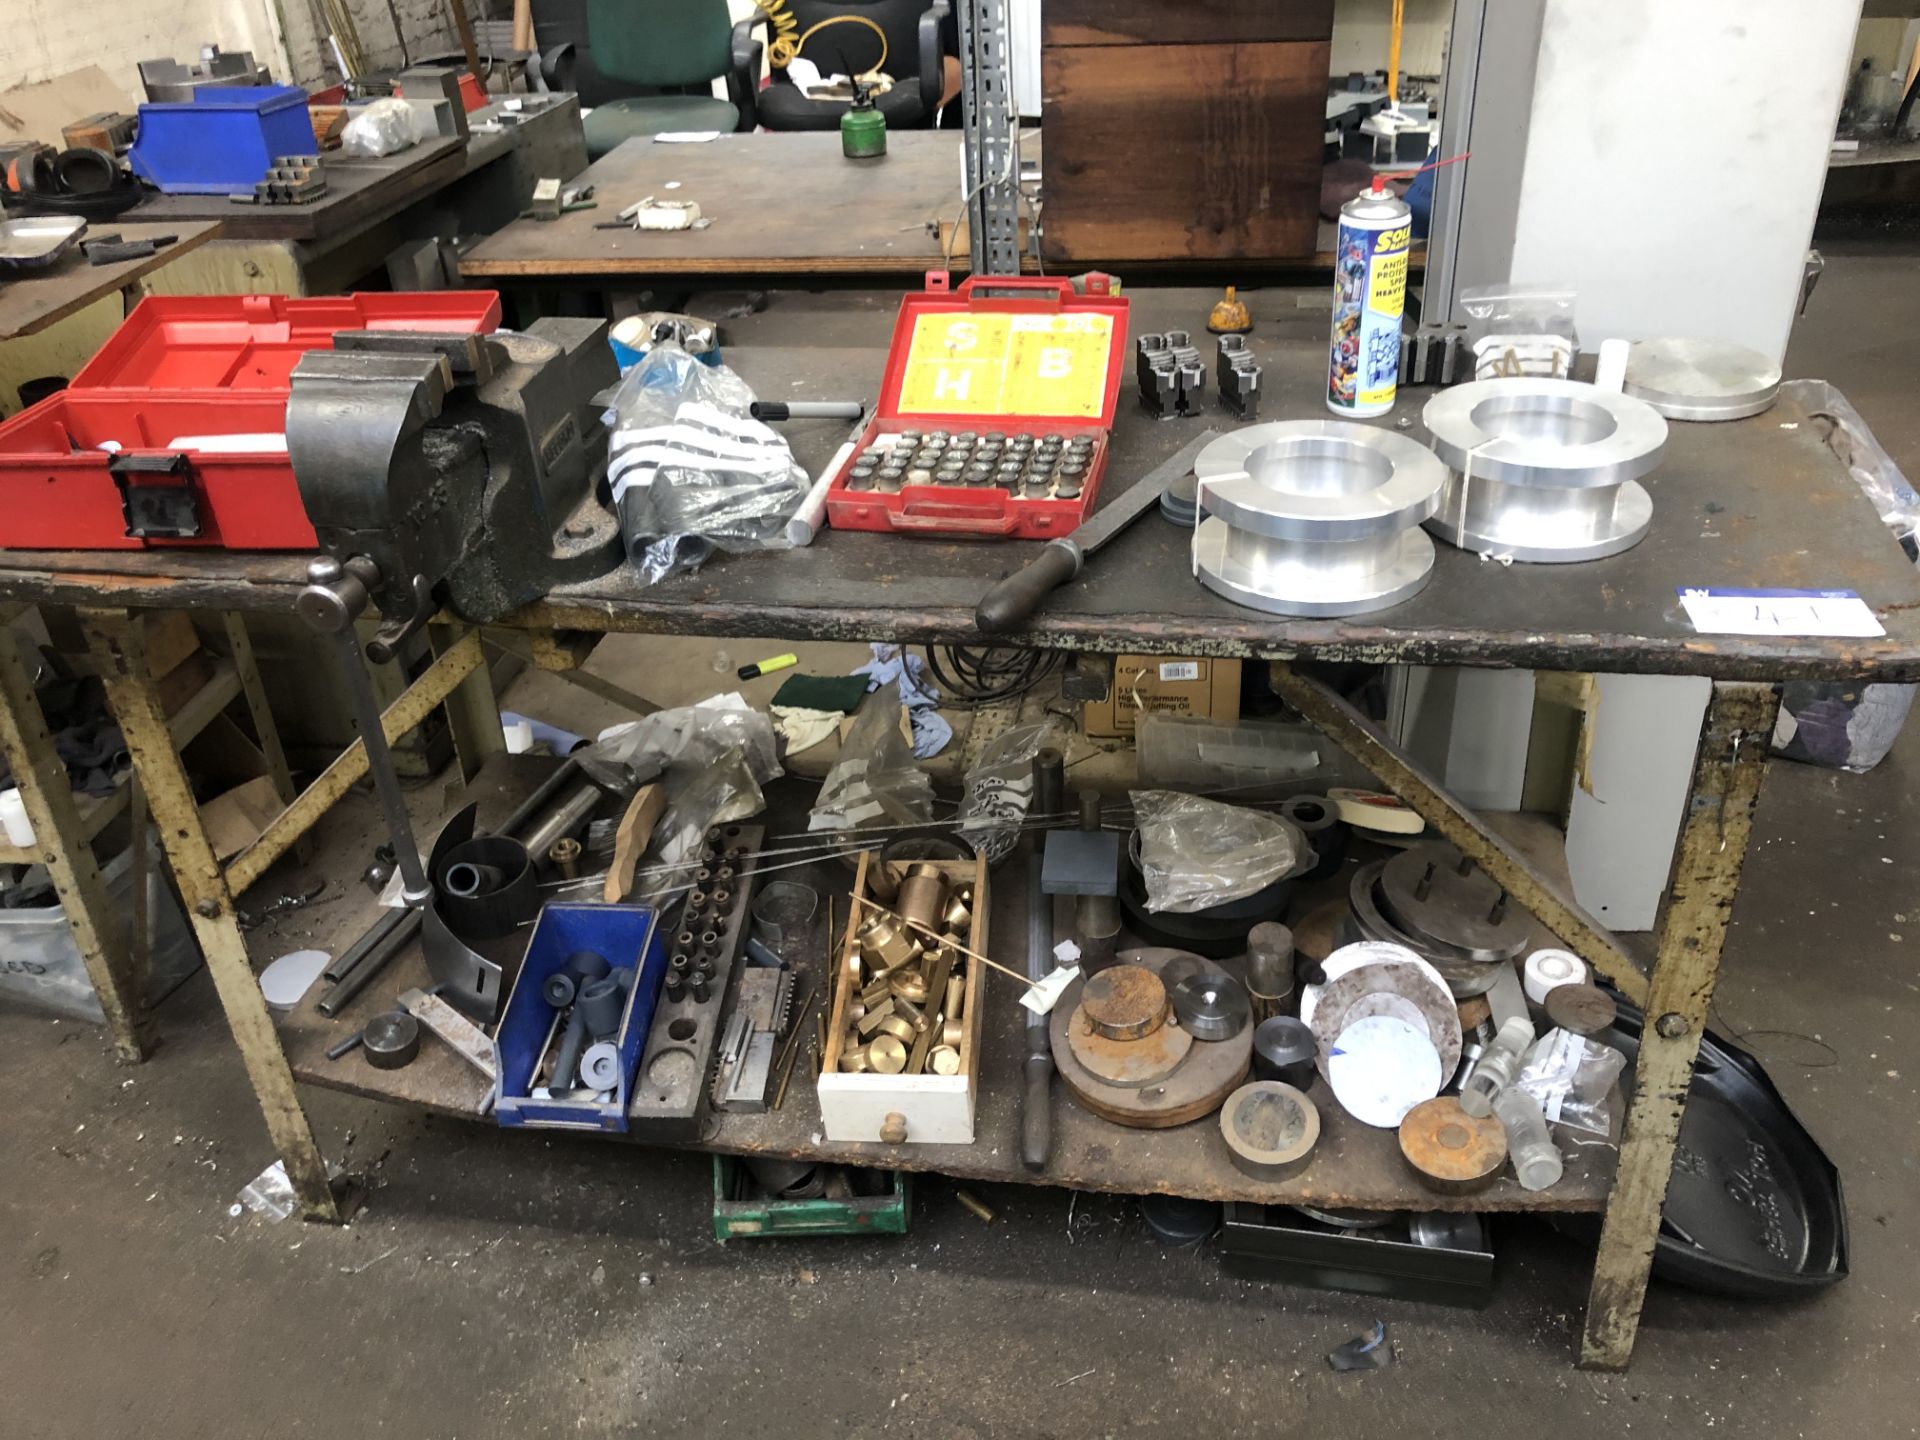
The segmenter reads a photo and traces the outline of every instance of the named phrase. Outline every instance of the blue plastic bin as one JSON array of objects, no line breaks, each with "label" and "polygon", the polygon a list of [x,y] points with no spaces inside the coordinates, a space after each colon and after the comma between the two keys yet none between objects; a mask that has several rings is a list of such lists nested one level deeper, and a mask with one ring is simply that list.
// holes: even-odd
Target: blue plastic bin
[{"label": "blue plastic bin", "polygon": [[127,158],[134,173],[168,194],[249,194],[277,158],[290,155],[309,155],[318,152],[305,91],[291,86],[217,87],[196,88],[194,102],[139,105],[138,137]]},{"label": "blue plastic bin", "polygon": [[[655,911],[645,906],[596,904],[548,904],[541,910],[496,1033],[496,1119],[501,1126],[581,1129],[624,1133],[628,1128],[627,1110],[634,1072],[649,1031],[666,970],[666,949]],[[555,1013],[542,994],[543,982],[579,950],[596,950],[615,968],[633,966],[636,977],[617,1038],[622,1063],[618,1086],[607,1103],[591,1099],[532,1099],[531,1083]]]}]

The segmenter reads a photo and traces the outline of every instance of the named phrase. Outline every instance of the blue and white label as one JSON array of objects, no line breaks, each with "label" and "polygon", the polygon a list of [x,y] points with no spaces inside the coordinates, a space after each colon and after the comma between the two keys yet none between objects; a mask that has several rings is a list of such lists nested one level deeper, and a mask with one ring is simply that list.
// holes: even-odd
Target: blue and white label
[{"label": "blue and white label", "polygon": [[1677,587],[1681,605],[1698,633],[1767,636],[1875,638],[1887,633],[1864,600],[1852,590],[1806,590],[1769,588],[1681,587]]}]

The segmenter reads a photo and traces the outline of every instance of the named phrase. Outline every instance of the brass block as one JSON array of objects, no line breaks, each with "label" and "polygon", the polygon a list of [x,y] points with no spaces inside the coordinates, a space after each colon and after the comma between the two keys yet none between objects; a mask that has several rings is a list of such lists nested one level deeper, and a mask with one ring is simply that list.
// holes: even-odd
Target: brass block
[{"label": "brass block", "polygon": [[884,1021],[892,1016],[894,1007],[891,998],[883,1000],[876,1006],[868,1010],[856,1025],[856,1033],[862,1036],[871,1035]]},{"label": "brass block", "polygon": [[880,1019],[877,1027],[882,1035],[891,1036],[905,1044],[910,1044],[915,1038],[918,1032],[912,1022],[898,1014],[889,1014]]},{"label": "brass block", "polygon": [[906,920],[933,929],[946,908],[947,889],[945,876],[936,865],[923,862],[911,865],[899,885],[894,909]]},{"label": "brass block", "polygon": [[928,999],[928,984],[926,976],[917,969],[905,969],[891,973],[887,978],[891,995],[919,1006],[925,1004]]},{"label": "brass block", "polygon": [[960,1072],[960,1055],[957,1048],[945,1043],[934,1048],[930,1053],[928,1060],[929,1069],[935,1074],[944,1075],[953,1075]]}]

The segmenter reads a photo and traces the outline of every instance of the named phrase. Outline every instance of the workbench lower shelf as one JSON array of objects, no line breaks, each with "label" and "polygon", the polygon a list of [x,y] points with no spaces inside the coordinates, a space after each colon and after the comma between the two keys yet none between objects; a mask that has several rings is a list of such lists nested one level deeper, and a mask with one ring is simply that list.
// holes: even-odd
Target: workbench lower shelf
[{"label": "workbench lower shelf", "polygon": [[[1081,1109],[1055,1080],[1052,1114],[1054,1142],[1051,1162],[1039,1173],[1021,1165],[1021,1107],[1024,1036],[1014,985],[995,986],[983,1019],[975,1141],[967,1145],[853,1143],[826,1141],[815,1089],[802,1057],[781,1109],[753,1115],[710,1112],[702,1135],[683,1149],[943,1174],[977,1182],[1033,1183],[1120,1194],[1167,1194],[1207,1200],[1339,1208],[1496,1212],[1597,1212],[1604,1209],[1618,1153],[1612,1144],[1559,1132],[1566,1170],[1549,1191],[1527,1192],[1508,1174],[1482,1193],[1461,1197],[1442,1196],[1423,1187],[1404,1164],[1395,1131],[1370,1128],[1347,1115],[1320,1080],[1311,1093],[1321,1112],[1322,1133],[1313,1161],[1302,1174],[1280,1184],[1252,1180],[1232,1166],[1215,1115],[1158,1132],[1121,1127]],[[295,1077],[303,1082],[491,1125],[480,1113],[487,1083],[448,1048],[429,1039],[414,1062],[400,1070],[374,1070],[357,1051],[331,1062],[325,1053],[405,989],[430,982],[417,944],[397,956],[385,973],[333,1022],[317,1014],[318,989],[281,1021],[281,1037]],[[844,922],[852,871],[839,863],[823,863],[786,874],[835,899],[836,924]],[[1025,886],[994,886],[991,934],[1025,936]],[[482,802],[482,824],[509,811],[522,789],[491,796],[485,774],[468,795]],[[800,828],[800,812],[788,813],[778,784],[770,789],[769,835]],[[817,923],[807,963],[817,978],[825,960]],[[336,943],[350,940],[372,917],[368,911]],[[639,1137],[606,1135],[632,1144]]]}]

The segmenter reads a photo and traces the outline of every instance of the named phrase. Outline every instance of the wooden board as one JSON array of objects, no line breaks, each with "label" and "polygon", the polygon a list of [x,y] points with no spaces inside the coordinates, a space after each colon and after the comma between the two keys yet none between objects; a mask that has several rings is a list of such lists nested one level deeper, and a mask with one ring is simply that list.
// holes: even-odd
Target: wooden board
[{"label": "wooden board", "polygon": [[1063,263],[1134,260],[1310,260],[1316,247],[1329,45],[1323,41],[1244,44],[1046,46],[1043,55],[1047,142],[1042,158],[1045,209],[1044,254]]},{"label": "wooden board", "polygon": [[[1312,1089],[1324,1123],[1314,1162],[1296,1179],[1276,1184],[1252,1180],[1233,1168],[1214,1116],[1164,1131],[1133,1130],[1100,1119],[1073,1102],[1056,1080],[1052,1108],[1054,1152],[1044,1172],[1030,1173],[1020,1163],[1025,1034],[1017,984],[986,986],[981,1029],[975,1141],[966,1145],[825,1142],[813,1077],[800,1062],[781,1109],[758,1115],[713,1115],[695,1149],[936,1172],[980,1181],[1036,1183],[1124,1194],[1166,1193],[1213,1200],[1397,1209],[1599,1211],[1604,1205],[1616,1151],[1606,1143],[1563,1144],[1567,1173],[1552,1190],[1529,1195],[1508,1174],[1487,1191],[1463,1198],[1431,1194],[1412,1176],[1399,1153],[1396,1133],[1361,1125],[1343,1112],[1322,1081]],[[428,1037],[414,1063],[397,1071],[375,1071],[356,1052],[330,1062],[324,1052],[392,1002],[402,990],[429,983],[417,943],[399,956],[335,1023],[314,1011],[318,988],[280,1022],[280,1037],[297,1080],[488,1124],[479,1114],[487,1083],[447,1047]],[[993,958],[1021,968],[1026,902],[1015,859],[1011,882],[993,886],[989,947]],[[467,797],[481,800],[481,824],[497,822],[538,779],[533,757],[511,757],[499,773],[493,761]],[[781,780],[768,788],[770,845],[802,828],[812,786]],[[783,874],[835,898],[835,919],[845,920],[853,871],[838,860],[794,867]],[[361,931],[376,913],[370,896],[352,913],[325,912],[335,950]],[[813,934],[817,968],[826,964],[823,903]],[[510,771],[513,783],[495,787],[495,775]]]},{"label": "wooden board", "polygon": [[1175,5],[1159,0],[1048,0],[1042,12],[1043,45],[1095,45],[1328,40],[1332,35],[1334,0],[1183,0]]},{"label": "wooden board", "polygon": [[322,157],[329,191],[314,203],[295,205],[238,205],[223,195],[154,195],[129,213],[128,219],[171,224],[191,220],[223,220],[223,238],[231,240],[326,240],[347,228],[384,218],[465,173],[465,143],[447,136],[386,157],[360,158],[332,152]]},{"label": "wooden board", "polygon": [[176,242],[150,256],[98,266],[91,265],[77,246],[50,269],[0,281],[0,341],[34,334],[100,299],[130,285],[218,235],[222,229],[220,222],[130,223],[112,220],[91,223],[84,239],[118,233],[127,242],[166,235],[178,236]]},{"label": "wooden board", "polygon": [[[839,136],[832,132],[727,134],[703,144],[661,144],[642,137],[627,141],[585,170],[573,183],[595,185],[598,207],[549,221],[516,220],[460,258],[467,279],[688,274],[915,274],[941,265],[941,249],[927,227],[937,216],[950,221],[960,208],[960,141],[953,132],[902,131],[889,133],[887,157],[876,161],[849,161],[841,154]],[[593,228],[648,195],[696,202],[713,222],[705,229],[657,233]],[[966,268],[963,250],[955,267]]]}]

